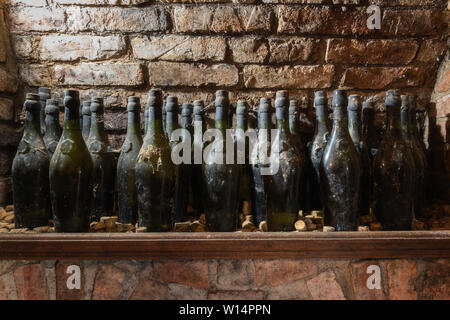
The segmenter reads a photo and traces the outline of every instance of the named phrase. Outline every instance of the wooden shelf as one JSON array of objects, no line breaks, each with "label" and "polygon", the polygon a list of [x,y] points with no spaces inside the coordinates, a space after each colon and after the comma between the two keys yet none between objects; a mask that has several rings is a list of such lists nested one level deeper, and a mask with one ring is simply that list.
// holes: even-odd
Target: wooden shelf
[{"label": "wooden shelf", "polygon": [[450,258],[450,231],[384,231],[379,232],[365,232],[301,233],[295,232],[283,233],[121,233],[37,234],[0,234],[0,259],[19,260],[36,260],[59,259],[82,260],[135,260],[158,259],[250,259],[261,258],[268,259],[291,258],[355,258],[359,259],[384,258]]}]

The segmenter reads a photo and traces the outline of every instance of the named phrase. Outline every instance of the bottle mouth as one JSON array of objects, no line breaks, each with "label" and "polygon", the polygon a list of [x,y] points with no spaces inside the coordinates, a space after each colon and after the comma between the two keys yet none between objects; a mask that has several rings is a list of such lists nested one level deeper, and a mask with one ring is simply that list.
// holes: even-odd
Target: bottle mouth
[{"label": "bottle mouth", "polygon": [[276,93],[276,98],[288,98],[289,96],[289,92],[286,90],[278,90]]},{"label": "bottle mouth", "polygon": [[261,97],[260,102],[258,109],[258,113],[268,113],[270,111],[271,105],[271,99],[269,98],[262,98]]},{"label": "bottle mouth", "polygon": [[348,103],[346,91],[341,89],[338,89],[333,91],[333,96],[332,103],[333,107],[346,107]]},{"label": "bottle mouth", "polygon": [[348,110],[351,111],[359,111],[361,106],[360,97],[357,95],[350,95],[348,99]]},{"label": "bottle mouth", "polygon": [[229,92],[225,90],[217,90],[216,93],[216,97],[221,97],[228,98],[229,96]]},{"label": "bottle mouth", "polygon": [[25,99],[27,100],[38,101],[40,100],[40,96],[37,94],[32,93],[28,93],[27,92],[26,97]]},{"label": "bottle mouth", "polygon": [[166,100],[166,103],[164,108],[166,112],[177,112],[178,110],[178,98],[175,96],[168,96]]},{"label": "bottle mouth", "polygon": [[65,97],[66,96],[71,96],[69,97],[79,98],[79,91],[70,89],[66,90],[64,92]]}]

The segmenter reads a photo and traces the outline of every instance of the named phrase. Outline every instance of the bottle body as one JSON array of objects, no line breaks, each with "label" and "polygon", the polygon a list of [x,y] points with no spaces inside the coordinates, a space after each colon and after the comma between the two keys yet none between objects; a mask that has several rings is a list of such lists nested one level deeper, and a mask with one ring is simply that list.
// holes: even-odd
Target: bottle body
[{"label": "bottle body", "polygon": [[333,127],[330,138],[325,148],[320,168],[320,179],[324,202],[325,224],[335,227],[337,231],[351,231],[356,230],[358,222],[358,216],[361,180],[359,155],[356,150],[348,130],[346,111],[347,103],[347,98],[344,91],[340,90],[335,90],[333,94]]},{"label": "bottle body", "polygon": [[93,98],[90,105],[91,113],[91,125],[89,137],[87,143],[88,149],[93,162],[93,187],[91,211],[91,221],[98,221],[102,216],[113,216],[114,200],[115,166],[115,162],[114,155],[108,149],[108,142],[106,134],[104,130],[103,103],[103,99],[99,98]]},{"label": "bottle body", "polygon": [[172,214],[174,202],[175,180],[176,175],[175,167],[171,159],[171,149],[169,143],[165,137],[162,124],[162,97],[160,90],[152,89],[150,93],[148,105],[148,128],[140,151],[137,159],[135,175],[136,175],[136,185],[138,197],[138,225],[147,227],[147,231],[170,231],[172,224]]},{"label": "bottle body", "polygon": [[67,90],[65,94],[64,105],[65,103],[65,121],[62,135],[50,163],[50,191],[55,230],[57,232],[87,232],[89,229],[89,217],[91,209],[92,185],[92,176],[93,164],[88,150],[81,134],[79,123],[79,99],[78,92],[73,90]]},{"label": "bottle body", "polygon": [[128,97],[128,117],[127,134],[124,142],[122,146],[117,166],[117,190],[119,214],[118,218],[120,223],[128,223],[135,224],[137,221],[138,208],[136,187],[135,170],[137,157],[142,146],[142,140],[140,124],[140,103],[138,97]]},{"label": "bottle body", "polygon": [[31,229],[39,226],[48,225],[48,221],[51,217],[49,190],[49,164],[50,160],[46,150],[44,142],[41,135],[40,126],[40,104],[38,95],[28,94],[25,104],[27,112],[24,134],[19,144],[18,149],[12,164],[12,180],[15,221],[15,228],[27,228]]},{"label": "bottle body", "polygon": [[401,133],[400,114],[400,98],[395,90],[391,90],[387,92],[386,100],[386,104],[388,119],[388,125],[387,129],[374,160],[374,184],[375,212],[377,219],[382,223],[384,230],[410,230],[412,221],[412,209],[414,190],[413,179],[414,173],[414,162],[410,155],[409,148]]},{"label": "bottle body", "polygon": [[323,209],[323,195],[321,194],[320,181],[320,166],[324,151],[326,147],[329,138],[330,128],[328,117],[328,107],[326,95],[322,90],[315,93],[315,98],[314,103],[316,111],[316,123],[314,136],[310,148],[310,157],[314,173],[310,176],[311,206],[314,209]]},{"label": "bottle body", "polygon": [[269,231],[293,231],[295,222],[298,217],[299,206],[301,202],[302,197],[299,186],[304,175],[301,158],[297,149],[295,148],[290,136],[287,118],[287,111],[289,103],[287,91],[278,91],[275,103],[276,111],[277,127],[274,139],[272,141],[269,163],[273,171],[270,176],[267,191],[267,226]]},{"label": "bottle body", "polygon": [[223,232],[228,232],[235,231],[237,227],[239,196],[239,166],[236,164],[227,164],[225,157],[227,153],[225,142],[226,136],[226,131],[229,127],[229,105],[228,92],[221,90],[216,92],[215,108],[216,106],[216,119],[215,124],[221,136],[216,136],[214,141],[205,148],[204,154],[206,154],[203,165],[203,178],[205,188],[203,205],[205,212],[207,229],[210,231]]}]

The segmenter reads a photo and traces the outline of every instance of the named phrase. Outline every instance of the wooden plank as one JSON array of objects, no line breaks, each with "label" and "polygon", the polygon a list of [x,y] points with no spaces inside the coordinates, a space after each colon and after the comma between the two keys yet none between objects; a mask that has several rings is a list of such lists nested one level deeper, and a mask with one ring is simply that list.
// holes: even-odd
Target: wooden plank
[{"label": "wooden plank", "polygon": [[261,258],[268,259],[291,258],[355,258],[359,259],[400,258],[450,258],[450,231],[405,231],[389,232],[376,232],[292,233],[128,233],[42,234],[0,234],[0,259],[47,260],[45,259],[98,260],[114,260],[177,259],[236,259]]}]

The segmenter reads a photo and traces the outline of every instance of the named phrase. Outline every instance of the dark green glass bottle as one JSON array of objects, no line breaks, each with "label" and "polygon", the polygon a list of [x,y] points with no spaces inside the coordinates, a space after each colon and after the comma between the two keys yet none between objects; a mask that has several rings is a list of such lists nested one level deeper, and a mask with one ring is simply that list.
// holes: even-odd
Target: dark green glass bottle
[{"label": "dark green glass bottle", "polygon": [[128,121],[126,137],[121,149],[117,167],[117,191],[119,215],[119,222],[135,224],[137,222],[138,210],[135,173],[136,161],[141,148],[143,140],[142,140],[140,124],[140,109],[141,109],[139,97],[133,96],[128,98],[127,112],[128,110]]},{"label": "dark green glass bottle", "polygon": [[204,198],[204,205],[206,220],[206,224],[208,231],[226,232],[235,231],[237,227],[238,217],[239,193],[239,166],[236,164],[227,164],[226,158],[227,150],[225,142],[226,138],[226,129],[229,129],[229,112],[230,104],[227,90],[222,90],[216,91],[215,108],[216,112],[215,117],[215,127],[221,133],[223,140],[216,141],[206,147],[211,151],[205,156],[203,167],[203,173],[205,189]]},{"label": "dark green glass bottle", "polygon": [[412,210],[414,191],[414,161],[411,157],[408,145],[402,136],[400,113],[400,99],[397,90],[389,90],[386,95],[387,128],[377,153],[374,160],[374,182],[375,214],[377,218],[383,226],[384,230],[410,230],[412,221]]},{"label": "dark green glass bottle", "polygon": [[252,151],[252,171],[253,189],[254,209],[256,217],[256,222],[258,226],[263,221],[267,221],[267,193],[268,185],[270,182],[270,175],[262,175],[262,169],[268,170],[270,165],[269,160],[270,153],[271,133],[272,125],[271,120],[272,116],[271,107],[271,100],[267,98],[261,98],[259,103],[257,118],[258,116],[258,140]]},{"label": "dark green glass bottle", "polygon": [[298,212],[302,197],[299,186],[304,176],[304,169],[301,157],[292,140],[289,130],[288,113],[289,101],[288,92],[284,90],[277,91],[275,102],[277,126],[276,135],[272,141],[270,159],[270,165],[273,170],[267,189],[267,226],[269,231],[293,231],[295,222],[298,218]]},{"label": "dark green glass bottle", "polygon": [[320,169],[320,179],[324,202],[325,224],[331,226],[335,227],[337,231],[351,231],[356,230],[358,223],[358,212],[360,204],[360,196],[361,174],[359,155],[349,134],[347,116],[347,102],[346,92],[342,90],[335,90],[333,93],[333,127],[330,138],[324,151]]},{"label": "dark green glass bottle", "polygon": [[162,121],[162,94],[160,90],[152,89],[149,94],[148,107],[148,124],[147,133],[144,138],[143,144],[137,159],[136,170],[136,182],[138,197],[138,225],[147,227],[147,231],[170,231],[172,224],[172,216],[174,200],[176,169],[171,159],[171,148],[163,130]]},{"label": "dark green glass bottle", "polygon": [[415,219],[424,219],[425,217],[422,210],[424,202],[424,181],[426,173],[427,164],[426,151],[424,143],[422,138],[420,138],[417,124],[416,115],[416,101],[414,96],[408,96],[410,110],[409,115],[409,124],[411,132],[411,138],[412,152],[414,159],[415,164],[416,162],[418,176],[416,178],[415,203],[414,208]]},{"label": "dark green glass bottle", "polygon": [[298,210],[302,209],[306,212],[310,211],[306,209],[309,208],[308,200],[308,193],[307,164],[306,147],[303,141],[300,130],[299,109],[297,100],[290,100],[289,105],[289,130],[290,136],[294,146],[297,150],[297,152],[300,158],[300,165],[302,173],[300,180],[299,190],[301,197],[301,201],[298,206]]},{"label": "dark green glass bottle", "polygon": [[178,109],[179,109],[177,97],[173,96],[168,96],[166,102],[165,111],[166,115],[165,126],[165,132],[167,133],[167,137],[170,143],[171,147],[172,147],[177,143],[173,141],[171,139],[172,132],[178,129]]},{"label": "dark green glass bottle", "polygon": [[78,91],[72,90],[66,90],[64,99],[65,111],[65,118],[63,132],[60,140],[50,163],[50,190],[55,230],[57,232],[88,232],[89,228],[89,218],[91,210],[91,199],[93,190],[92,179],[93,164],[92,160],[81,133],[79,122],[79,107],[80,103]]},{"label": "dark green glass bottle", "polygon": [[362,143],[361,130],[361,106],[360,97],[357,95],[350,95],[348,105],[348,122],[349,132],[356,149],[358,151],[360,158],[361,178],[360,201],[359,215],[366,215],[370,213],[371,190],[370,186],[372,185],[372,175],[371,173],[372,169],[370,159],[369,152],[364,143]]},{"label": "dark green glass bottle", "polygon": [[89,137],[87,141],[87,145],[93,161],[93,188],[91,214],[90,221],[98,221],[102,216],[113,216],[114,198],[115,172],[115,162],[114,155],[108,151],[108,139],[104,127],[104,110],[103,99],[98,97],[92,98],[90,107],[91,113],[91,125]]},{"label": "dark green glass bottle", "polygon": [[40,226],[47,225],[51,215],[49,196],[49,178],[48,180],[50,158],[46,150],[40,129],[40,113],[41,105],[39,101],[39,95],[28,93],[26,99],[24,106],[26,111],[26,116],[24,132],[23,136],[19,144],[18,149],[12,164],[12,180],[15,222],[15,228],[32,228]]},{"label": "dark green glass bottle", "polygon": [[162,113],[163,129],[165,133],[167,132],[166,127],[167,116],[166,109],[167,100],[163,100]]},{"label": "dark green glass bottle", "polygon": [[47,100],[51,98],[51,89],[42,87],[40,88],[39,89],[39,94],[41,107],[40,116],[40,127],[41,135],[44,136],[46,127],[45,124],[45,109]]},{"label": "dark green glass bottle", "polygon": [[[192,216],[192,213],[188,213],[188,207],[189,201],[193,202],[193,198],[192,194],[195,187],[192,183],[193,176],[192,147],[193,128],[192,123],[192,118],[193,106],[187,103],[183,103],[181,112],[182,128],[185,130],[182,135],[182,141],[190,142],[190,149],[191,153],[186,157],[189,159],[189,163],[184,162],[178,165],[178,168],[176,184],[175,199],[174,222],[182,222],[188,220],[188,216]],[[167,120],[173,116],[170,111],[168,114]],[[185,157],[186,155],[180,152],[180,157]]]},{"label": "dark green glass bottle", "polygon": [[91,115],[90,106],[91,102],[89,101],[85,101],[83,102],[82,113],[83,122],[82,129],[82,134],[83,138],[87,143],[87,141],[89,137],[91,122]]},{"label": "dark green glass bottle", "polygon": [[364,149],[365,147],[369,152],[369,157],[372,165],[373,163],[373,158],[377,151],[375,142],[376,134],[374,124],[374,106],[372,101],[368,100],[363,102],[362,111],[362,129],[361,140]]},{"label": "dark green glass bottle", "polygon": [[330,127],[328,115],[328,102],[324,91],[315,92],[314,104],[316,111],[316,122],[315,131],[311,146],[310,156],[315,175],[312,175],[310,180],[311,200],[311,207],[314,209],[323,209],[323,204],[320,183],[320,166],[324,151],[328,142],[330,131]]},{"label": "dark green glass bottle", "polygon": [[243,206],[243,201],[247,201],[251,203],[252,198],[251,193],[252,185],[251,172],[251,168],[249,163],[249,159],[248,152],[250,146],[249,139],[245,135],[248,129],[248,104],[243,100],[238,100],[236,107],[236,131],[235,135],[237,143],[236,146],[236,162],[240,167],[239,201],[240,205]]},{"label": "dark green glass bottle", "polygon": [[[148,107],[148,102],[145,106],[144,115],[144,138],[146,134],[147,133],[148,123],[149,112]],[[147,99],[150,100],[150,97]]]},{"label": "dark green glass bottle", "polygon": [[[203,198],[204,188],[202,174],[202,159],[201,159],[203,151],[203,134],[206,129],[206,127],[203,115],[204,103],[202,100],[195,100],[193,109],[194,119],[193,151],[193,165],[194,163],[193,173],[192,183],[191,181],[194,203],[194,208],[196,217],[198,217],[204,212],[203,205]],[[196,161],[195,156],[196,152],[198,155],[198,161]],[[198,136],[196,140],[195,135],[197,133]],[[198,126],[196,130],[196,126]]]},{"label": "dark green glass bottle", "polygon": [[59,122],[59,109],[58,100],[48,99],[46,103],[46,111],[45,109],[46,114],[45,121],[46,128],[44,138],[44,142],[47,150],[51,159],[55,151],[59,141],[61,134],[61,128]]}]

